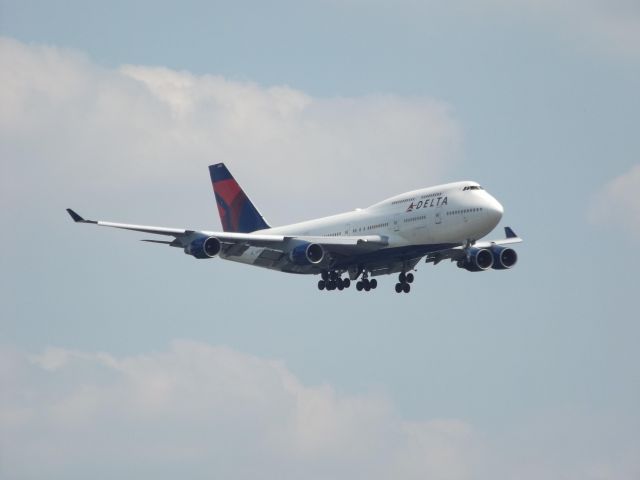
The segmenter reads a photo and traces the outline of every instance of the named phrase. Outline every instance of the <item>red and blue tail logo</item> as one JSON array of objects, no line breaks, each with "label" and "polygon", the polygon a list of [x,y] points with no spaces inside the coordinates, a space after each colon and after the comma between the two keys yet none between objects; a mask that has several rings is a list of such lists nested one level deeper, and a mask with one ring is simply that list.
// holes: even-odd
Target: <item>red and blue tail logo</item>
[{"label": "red and blue tail logo", "polygon": [[256,208],[246,195],[223,163],[213,165],[209,166],[209,169],[222,226],[225,232],[230,232],[249,233],[258,230],[270,228]]}]

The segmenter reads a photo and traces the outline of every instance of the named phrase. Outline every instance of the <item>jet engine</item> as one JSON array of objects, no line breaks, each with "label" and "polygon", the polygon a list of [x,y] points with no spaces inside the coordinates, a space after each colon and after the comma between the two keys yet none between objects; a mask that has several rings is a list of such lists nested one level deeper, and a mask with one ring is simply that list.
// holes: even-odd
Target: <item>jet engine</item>
[{"label": "jet engine", "polygon": [[492,267],[494,263],[493,253],[489,249],[483,248],[472,248],[467,249],[467,255],[465,259],[458,261],[457,266],[471,272],[484,271]]},{"label": "jet engine", "polygon": [[221,251],[221,243],[217,237],[202,237],[194,240],[184,248],[184,252],[196,258],[201,259],[213,258]]},{"label": "jet engine", "polygon": [[492,268],[498,270],[508,269],[512,267],[516,264],[518,257],[516,251],[511,248],[494,245],[491,249],[493,256],[493,263]]},{"label": "jet engine", "polygon": [[325,255],[324,249],[321,245],[313,243],[303,243],[293,248],[289,253],[289,257],[292,262],[297,265],[302,265],[319,264],[324,259]]}]

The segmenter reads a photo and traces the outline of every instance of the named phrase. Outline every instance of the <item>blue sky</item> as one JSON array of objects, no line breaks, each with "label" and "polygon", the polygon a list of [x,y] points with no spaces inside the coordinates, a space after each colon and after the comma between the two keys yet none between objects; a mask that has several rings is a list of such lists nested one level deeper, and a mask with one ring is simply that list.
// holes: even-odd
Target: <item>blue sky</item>
[{"label": "blue sky", "polygon": [[[151,2],[0,2],[0,213],[6,244],[0,255],[0,329],[2,394],[0,400],[0,476],[8,478],[75,478],[96,476],[211,477],[411,478],[478,479],[492,478],[635,479],[640,475],[640,389],[635,251],[640,241],[640,118],[640,11],[634,2],[499,0],[485,2],[353,1],[305,2],[184,2],[180,6]],[[373,294],[319,294],[313,280],[217,261],[196,261],[176,250],[140,243],[137,234],[72,225],[63,208],[107,220],[193,228],[220,228],[205,167],[224,160],[273,225],[364,206],[402,191],[460,178],[478,180],[505,205],[504,222],[524,237],[517,269],[472,275],[450,265],[420,266],[412,295],[397,296],[388,277]]]}]

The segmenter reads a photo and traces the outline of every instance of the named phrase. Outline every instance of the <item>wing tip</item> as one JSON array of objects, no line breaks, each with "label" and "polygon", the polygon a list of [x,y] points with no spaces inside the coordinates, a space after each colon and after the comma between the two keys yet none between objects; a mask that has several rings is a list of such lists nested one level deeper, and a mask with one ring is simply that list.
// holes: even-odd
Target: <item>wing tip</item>
[{"label": "wing tip", "polygon": [[97,223],[96,221],[88,220],[85,219],[72,209],[71,208],[67,208],[66,210],[67,212],[71,217],[75,223]]},{"label": "wing tip", "polygon": [[507,226],[506,228],[505,226],[505,232],[506,238],[518,238],[518,235],[514,232],[512,228]]},{"label": "wing tip", "polygon": [[66,210],[69,215],[70,215],[74,222],[79,223],[80,221],[80,223],[85,221],[86,220],[82,217],[72,209],[71,208],[67,208]]}]

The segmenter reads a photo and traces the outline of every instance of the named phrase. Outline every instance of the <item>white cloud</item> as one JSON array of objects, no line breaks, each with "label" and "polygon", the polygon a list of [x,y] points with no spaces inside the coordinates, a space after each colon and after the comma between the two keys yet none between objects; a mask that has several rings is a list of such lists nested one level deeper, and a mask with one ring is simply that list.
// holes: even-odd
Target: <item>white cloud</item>
[{"label": "white cloud", "polygon": [[459,419],[405,420],[386,398],[372,394],[345,394],[328,385],[307,386],[280,362],[245,354],[229,348],[182,340],[173,342],[167,351],[125,356],[51,348],[35,356],[0,348],[0,477],[40,479],[107,478],[199,478],[418,479],[439,480],[513,478],[523,479],[558,478],[573,480],[633,480],[640,471],[637,419],[604,415],[575,408],[536,413],[504,430],[484,432]]},{"label": "white cloud", "polygon": [[635,165],[631,170],[607,183],[596,196],[592,204],[589,214],[590,220],[595,224],[619,227],[629,234],[640,239],[640,195],[640,165]]},{"label": "white cloud", "polygon": [[550,25],[566,37],[574,40],[578,43],[585,43],[596,49],[606,52],[635,57],[640,56],[640,4],[633,0],[566,0],[562,1],[546,0],[494,0],[490,2],[504,10],[524,12],[528,18]]},{"label": "white cloud", "polygon": [[120,358],[109,355],[51,349],[29,359],[16,353],[0,356],[14,368],[4,370],[1,380],[4,392],[0,402],[0,448],[2,452],[2,474],[7,478],[77,478],[91,472],[93,477],[108,476],[116,471],[128,477],[135,471],[158,478],[173,478],[177,469],[183,469],[182,477],[195,478],[412,478],[469,479],[469,449],[473,439],[472,428],[458,420],[437,420],[426,422],[408,422],[401,419],[385,399],[373,395],[344,395],[327,385],[310,387],[301,383],[282,363],[196,342],[176,340],[168,351]]},{"label": "white cloud", "polygon": [[[379,95],[351,98],[318,98],[286,86],[265,87],[246,81],[236,81],[213,75],[197,75],[165,68],[130,66],[113,69],[99,67],[81,54],[53,47],[30,45],[3,38],[0,43],[0,138],[3,174],[0,185],[8,204],[27,203],[43,192],[55,192],[51,186],[90,190],[95,196],[123,197],[144,188],[202,190],[210,200],[206,165],[224,160],[242,183],[250,183],[249,196],[270,200],[268,211],[290,211],[276,220],[296,220],[307,216],[304,206],[310,204],[328,214],[340,209],[362,206],[354,202],[378,201],[380,195],[392,194],[440,180],[457,157],[461,141],[459,129],[447,104],[433,99]],[[157,202],[176,203],[177,199],[159,198]]]},{"label": "white cloud", "polygon": [[[514,22],[534,25],[538,35],[552,34],[578,45],[584,45],[589,49],[619,56],[637,59],[640,55],[640,3],[636,0],[487,0],[480,2],[473,0],[459,0],[446,3],[445,11],[456,15],[465,14],[479,20],[486,26],[488,22],[508,23],[512,27]],[[391,2],[387,0],[341,0],[335,3],[347,3],[361,8],[374,6],[393,6],[400,15],[420,16],[426,23],[442,6],[442,2],[431,0],[401,0],[402,5],[398,8],[398,0]]]}]

